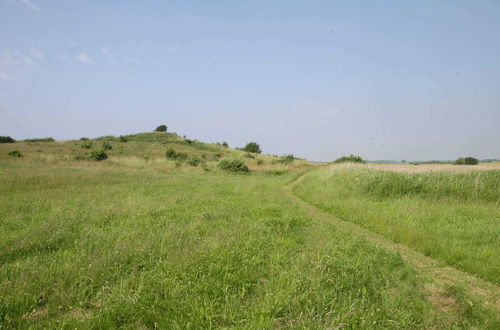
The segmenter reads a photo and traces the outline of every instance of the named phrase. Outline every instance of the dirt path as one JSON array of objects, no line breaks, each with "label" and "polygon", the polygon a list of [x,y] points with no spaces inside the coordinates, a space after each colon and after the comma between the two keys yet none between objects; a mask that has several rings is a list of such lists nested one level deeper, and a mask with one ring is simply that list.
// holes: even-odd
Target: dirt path
[{"label": "dirt path", "polygon": [[[428,297],[434,307],[438,318],[454,314],[446,312],[459,308],[456,301],[447,293],[450,286],[458,286],[464,289],[467,294],[480,301],[482,307],[496,313],[500,313],[500,287],[497,285],[452,267],[446,265],[442,262],[426,256],[404,245],[396,243],[378,234],[349,222],[341,220],[335,216],[316,207],[303,200],[293,193],[293,188],[303,180],[306,173],[283,187],[283,192],[291,199],[303,207],[310,215],[325,221],[327,221],[361,236],[376,245],[393,252],[399,253],[404,260],[421,274],[426,280],[427,284]],[[440,320],[445,322],[448,321],[453,322],[453,320]]]}]

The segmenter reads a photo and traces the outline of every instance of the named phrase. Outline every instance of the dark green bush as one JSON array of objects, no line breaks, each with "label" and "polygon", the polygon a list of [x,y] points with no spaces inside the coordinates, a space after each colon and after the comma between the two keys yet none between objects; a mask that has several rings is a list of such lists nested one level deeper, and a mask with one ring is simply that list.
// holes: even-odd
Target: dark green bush
[{"label": "dark green bush", "polygon": [[17,142],[12,137],[8,136],[0,136],[0,143],[12,143]]},{"label": "dark green bush", "polygon": [[280,162],[281,160],[281,163],[287,164],[292,163],[295,159],[293,155],[291,154],[287,155],[286,155],[282,157],[281,156]]},{"label": "dark green bush", "polygon": [[253,153],[259,153],[260,155],[261,151],[260,146],[255,142],[249,142],[251,143],[247,143],[244,148],[241,149],[244,151],[245,151]]},{"label": "dark green bush", "polygon": [[39,138],[25,139],[24,142],[53,142],[56,140],[51,137],[47,137],[45,138]]},{"label": "dark green bush", "polygon": [[158,132],[167,132],[167,126],[165,125],[160,125],[153,131]]},{"label": "dark green bush", "polygon": [[346,156],[339,158],[334,161],[334,163],[341,163],[345,162],[360,163],[365,163],[365,161],[359,156],[355,156],[351,154],[350,156]]},{"label": "dark green bush", "polygon": [[453,164],[456,165],[464,165],[465,163],[465,158],[461,157],[459,158],[456,160],[455,160]]},{"label": "dark green bush", "polygon": [[8,155],[12,157],[18,157],[16,158],[23,157],[22,153],[21,152],[17,150],[13,150],[13,151],[8,152]]},{"label": "dark green bush", "polygon": [[86,141],[90,139],[86,137],[82,137],[81,136],[80,141]]},{"label": "dark green bush", "polygon": [[92,148],[93,144],[90,142],[84,142],[86,143],[82,143],[80,147],[84,149],[88,149]]},{"label": "dark green bush", "polygon": [[249,169],[245,161],[238,159],[224,159],[218,162],[218,167],[223,170],[225,171],[237,173],[248,173]]},{"label": "dark green bush", "polygon": [[119,137],[119,141],[122,142],[128,142],[127,138],[124,136],[120,135]]},{"label": "dark green bush", "polygon": [[107,159],[108,157],[107,153],[103,150],[94,150],[90,152],[86,155],[86,156],[88,160],[102,161]]},{"label": "dark green bush", "polygon": [[201,156],[195,155],[188,160],[188,164],[192,166],[197,166],[203,163],[205,161],[200,157]]},{"label": "dark green bush", "polygon": [[186,160],[187,158],[187,154],[182,152],[177,152],[172,148],[168,148],[166,151],[166,157],[167,159],[176,160]]},{"label": "dark green bush", "polygon": [[466,157],[464,160],[465,165],[477,165],[479,162],[476,158],[472,157]]},{"label": "dark green bush", "polygon": [[230,147],[229,146],[228,143],[224,141],[223,143],[222,141],[222,146],[226,148]]},{"label": "dark green bush", "polygon": [[105,150],[110,150],[112,149],[112,145],[105,141],[102,144],[102,149]]}]

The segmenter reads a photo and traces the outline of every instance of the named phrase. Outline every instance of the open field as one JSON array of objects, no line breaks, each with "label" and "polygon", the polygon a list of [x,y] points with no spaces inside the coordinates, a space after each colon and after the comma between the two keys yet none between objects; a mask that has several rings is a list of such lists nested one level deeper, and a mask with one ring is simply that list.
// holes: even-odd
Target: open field
[{"label": "open field", "polygon": [[[337,170],[300,160],[285,164],[274,156],[252,155],[215,145],[187,143],[181,138],[160,133],[140,135],[124,143],[107,138],[113,146],[108,160],[101,162],[74,160],[83,153],[81,141],[1,144],[0,152],[0,328],[255,328],[499,328],[498,279],[498,192],[498,172],[481,172],[482,176],[468,177],[468,173],[442,174],[446,178],[474,187],[472,191],[461,189],[460,183],[441,197],[444,187],[431,184],[442,181],[440,174],[394,197],[393,177],[369,169],[347,168]],[[355,223],[424,253],[438,263],[421,267],[384,243],[351,227],[339,225],[339,218]],[[229,174],[217,169],[217,160],[229,157],[244,159],[252,171],[248,174]],[[204,156],[204,164],[195,166],[165,158],[165,150],[170,147],[186,154]],[[467,277],[467,285],[453,272],[445,282],[430,272],[441,268],[440,261],[481,278]],[[25,157],[15,158],[6,155],[12,149],[21,150]],[[482,288],[484,295],[471,291],[470,286]],[[370,182],[373,190],[364,191]],[[94,147],[102,141],[93,140]]]}]

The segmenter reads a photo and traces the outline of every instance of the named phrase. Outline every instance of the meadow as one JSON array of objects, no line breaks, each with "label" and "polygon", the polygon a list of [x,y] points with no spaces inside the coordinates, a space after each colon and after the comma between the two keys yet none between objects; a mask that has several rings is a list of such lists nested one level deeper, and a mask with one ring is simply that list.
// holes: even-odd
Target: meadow
[{"label": "meadow", "polygon": [[[283,162],[280,157],[247,153],[218,145],[193,141],[168,133],[149,133],[127,136],[127,143],[113,137],[81,141],[17,142],[0,146],[0,328],[157,328],[180,329],[220,328],[367,328],[499,328],[498,303],[486,304],[479,295],[458,283],[438,281],[394,251],[338,224],[347,220],[396,240],[471,274],[477,274],[498,289],[498,262],[493,258],[498,250],[498,219],[498,172],[468,177],[434,173],[422,184],[403,189],[394,173],[347,169],[338,170],[301,160]],[[107,140],[112,146],[107,160],[100,162],[82,160],[84,142],[99,146]],[[227,173],[216,166],[219,161],[227,158],[242,159],[248,164],[251,172],[242,174]],[[204,160],[197,166],[164,157],[167,148]],[[302,199],[326,212],[320,217],[294,197],[294,192]],[[435,241],[433,245],[419,245],[409,239],[415,235]],[[449,189],[435,184],[444,179],[460,181]],[[14,148],[22,153],[22,157],[7,156]],[[448,254],[441,251],[440,246],[447,247]]]}]

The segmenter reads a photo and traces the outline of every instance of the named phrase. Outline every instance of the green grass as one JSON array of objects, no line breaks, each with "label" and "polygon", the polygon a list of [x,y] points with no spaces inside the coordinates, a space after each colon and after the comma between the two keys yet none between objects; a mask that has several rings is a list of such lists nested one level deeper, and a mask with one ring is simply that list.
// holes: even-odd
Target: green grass
[{"label": "green grass", "polygon": [[[15,147],[26,155],[21,160],[6,156],[12,146],[0,145],[0,317],[0,328],[176,328],[180,329],[221,328],[366,328],[498,328],[498,320],[459,287],[451,287],[444,293],[453,303],[453,308],[437,311],[429,293],[430,280],[423,277],[397,254],[386,250],[353,233],[311,215],[283,192],[282,187],[315,166],[303,161],[271,165],[273,157],[260,155],[269,164],[258,166],[248,160],[252,171],[246,175],[229,174],[217,169],[217,160],[208,160],[205,168],[183,165],[179,167],[165,158],[165,149],[173,144],[191,156],[212,151],[181,144],[140,141],[119,142],[106,138],[113,146],[109,159],[102,162],[75,161],[81,141],[34,143],[16,143]],[[243,159],[243,152],[226,149],[224,155]],[[311,174],[302,189],[316,176]]]},{"label": "green grass", "polygon": [[500,283],[500,243],[500,211],[499,207],[500,185],[500,171],[481,171],[469,173],[449,173],[445,172],[414,174],[377,171],[359,168],[331,170],[327,169],[310,173],[301,184],[295,188],[295,192],[303,199],[348,221],[353,222],[420,251],[427,255],[470,273],[477,275],[497,284]]}]

